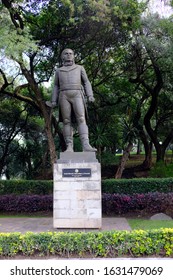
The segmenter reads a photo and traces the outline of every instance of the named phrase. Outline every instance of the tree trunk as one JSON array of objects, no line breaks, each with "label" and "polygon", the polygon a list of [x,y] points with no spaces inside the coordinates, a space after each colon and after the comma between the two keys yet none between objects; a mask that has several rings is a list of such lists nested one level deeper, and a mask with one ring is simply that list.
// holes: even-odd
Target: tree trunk
[{"label": "tree trunk", "polygon": [[152,165],[152,151],[153,145],[151,141],[150,144],[147,140],[147,138],[145,142],[143,142],[145,151],[145,158],[142,164],[142,167],[146,169],[150,169]]},{"label": "tree trunk", "polygon": [[160,144],[156,146],[157,157],[156,158],[156,162],[163,161],[164,161],[165,153],[166,148],[162,145]]},{"label": "tree trunk", "polygon": [[141,143],[139,139],[138,138],[137,149],[137,155],[140,155],[141,151]]},{"label": "tree trunk", "polygon": [[133,145],[132,143],[129,143],[125,149],[123,153],[123,156],[121,158],[117,171],[115,175],[115,179],[120,179],[122,176],[123,171],[125,167],[126,163],[129,158],[130,153],[131,149],[132,151]]},{"label": "tree trunk", "polygon": [[45,129],[48,141],[49,149],[50,153],[50,157],[52,166],[53,166],[57,159],[56,151],[55,146],[55,145],[52,133],[51,124],[51,120],[49,115],[46,109],[46,108],[45,104],[42,104],[42,113],[44,118],[45,124]]},{"label": "tree trunk", "polygon": [[26,79],[27,79],[28,83],[35,94],[36,100],[45,122],[45,129],[47,137],[49,147],[51,163],[53,168],[53,166],[57,158],[54,141],[51,128],[51,113],[49,112],[48,111],[46,107],[45,102],[42,97],[42,95],[39,88],[37,83],[35,82],[34,78],[24,65],[24,63],[20,61],[18,61],[19,64],[21,68],[22,72]]}]

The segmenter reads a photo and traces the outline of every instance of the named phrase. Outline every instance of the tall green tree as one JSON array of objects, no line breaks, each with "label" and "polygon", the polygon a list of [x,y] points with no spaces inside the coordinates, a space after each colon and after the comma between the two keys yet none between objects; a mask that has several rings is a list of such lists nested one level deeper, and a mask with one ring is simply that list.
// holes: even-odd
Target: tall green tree
[{"label": "tall green tree", "polygon": [[44,121],[40,117],[36,110],[27,104],[8,97],[1,99],[0,105],[0,171],[0,178],[4,175],[9,179],[14,177],[32,179],[39,175],[42,170],[48,170],[50,165],[47,159],[48,150],[46,136],[44,130]]},{"label": "tall green tree", "polygon": [[166,149],[173,139],[173,132],[172,125],[173,119],[172,94],[172,65],[173,60],[172,51],[172,22],[168,19],[161,19],[157,16],[155,17],[143,19],[143,27],[135,33],[133,37],[133,42],[130,49],[128,58],[129,64],[127,68],[130,76],[129,81],[136,85],[137,93],[139,97],[140,106],[138,117],[140,116],[136,122],[138,128],[144,127],[152,143],[153,143],[157,153],[157,161],[164,160],[164,157]]},{"label": "tall green tree", "polygon": [[0,177],[3,173],[3,172],[7,167],[7,165],[8,157],[12,154],[19,148],[18,142],[14,140],[17,136],[20,137],[20,134],[25,126],[27,121],[27,116],[24,115],[25,108],[23,108],[13,100],[14,101],[12,101],[7,98],[0,101],[0,128],[1,126],[0,133]]}]

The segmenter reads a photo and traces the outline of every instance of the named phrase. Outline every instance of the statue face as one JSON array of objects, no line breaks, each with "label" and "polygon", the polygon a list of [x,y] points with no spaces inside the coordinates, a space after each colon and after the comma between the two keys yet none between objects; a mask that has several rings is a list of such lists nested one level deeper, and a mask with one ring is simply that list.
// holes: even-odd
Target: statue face
[{"label": "statue face", "polygon": [[66,49],[64,50],[63,51],[61,56],[63,63],[63,64],[67,62],[68,63],[69,62],[74,63],[74,52],[70,49]]}]

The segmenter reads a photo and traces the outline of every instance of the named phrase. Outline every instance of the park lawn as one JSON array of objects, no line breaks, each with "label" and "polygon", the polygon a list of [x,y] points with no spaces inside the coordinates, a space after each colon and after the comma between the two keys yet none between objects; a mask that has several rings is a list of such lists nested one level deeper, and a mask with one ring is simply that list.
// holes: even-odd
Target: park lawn
[{"label": "park lawn", "polygon": [[164,228],[173,228],[173,220],[152,220],[136,219],[127,219],[127,220],[129,224],[133,231],[134,230],[140,230],[138,229],[144,230],[148,230]]},{"label": "park lawn", "polygon": [[[130,156],[127,162],[126,163],[126,168],[129,168],[137,166],[142,164],[145,158],[145,154],[143,153],[142,153],[138,155],[137,156],[136,152],[132,152],[131,151]],[[166,150],[165,158],[165,162],[170,163],[172,162],[173,154],[172,155],[172,150],[168,150],[167,152]],[[156,152],[153,152],[152,155],[152,163],[154,164],[156,161]],[[123,154],[117,154],[119,155],[115,155],[120,158],[119,159],[120,161],[120,159],[122,155]]]},{"label": "park lawn", "polygon": [[37,212],[33,213],[25,213],[27,214],[21,213],[14,213],[12,214],[8,213],[0,213],[0,218],[41,218],[52,217],[53,219],[53,213],[51,212]]}]

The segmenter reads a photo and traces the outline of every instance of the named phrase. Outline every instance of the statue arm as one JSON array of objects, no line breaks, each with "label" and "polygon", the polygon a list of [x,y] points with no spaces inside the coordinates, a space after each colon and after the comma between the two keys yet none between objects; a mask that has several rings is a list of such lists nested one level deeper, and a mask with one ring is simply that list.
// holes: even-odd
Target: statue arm
[{"label": "statue arm", "polygon": [[81,76],[82,84],[84,88],[85,93],[89,99],[89,101],[93,102],[94,100],[93,92],[92,87],[87,75],[85,70],[84,67],[81,67]]}]

